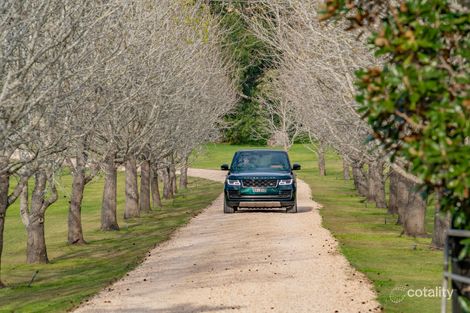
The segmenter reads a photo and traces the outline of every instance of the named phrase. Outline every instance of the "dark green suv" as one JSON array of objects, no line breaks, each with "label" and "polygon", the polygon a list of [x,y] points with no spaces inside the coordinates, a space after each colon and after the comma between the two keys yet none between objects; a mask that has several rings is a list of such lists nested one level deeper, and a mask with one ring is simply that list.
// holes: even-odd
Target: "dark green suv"
[{"label": "dark green suv", "polygon": [[224,195],[224,213],[233,213],[239,208],[286,208],[286,212],[291,213],[297,213],[296,190],[296,178],[293,171],[301,168],[299,164],[294,164],[292,167],[287,153],[283,151],[269,150],[243,150],[235,153],[230,167],[226,164],[222,165],[220,169],[229,171],[225,182]]}]

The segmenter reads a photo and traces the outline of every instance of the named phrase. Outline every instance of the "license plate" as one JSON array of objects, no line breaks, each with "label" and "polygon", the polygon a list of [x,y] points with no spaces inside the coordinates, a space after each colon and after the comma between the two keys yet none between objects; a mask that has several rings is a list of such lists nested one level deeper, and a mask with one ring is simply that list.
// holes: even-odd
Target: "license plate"
[{"label": "license plate", "polygon": [[258,193],[264,193],[268,190],[265,188],[253,188],[253,192]]}]

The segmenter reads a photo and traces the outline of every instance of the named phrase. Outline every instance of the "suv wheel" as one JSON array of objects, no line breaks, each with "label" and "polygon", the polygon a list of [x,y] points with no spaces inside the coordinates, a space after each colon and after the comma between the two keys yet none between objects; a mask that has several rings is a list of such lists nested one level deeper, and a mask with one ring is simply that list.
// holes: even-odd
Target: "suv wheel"
[{"label": "suv wheel", "polygon": [[288,207],[287,206],[286,213],[297,213],[297,202],[295,202],[296,203],[292,206]]},{"label": "suv wheel", "polygon": [[227,205],[227,202],[225,198],[224,201],[224,213],[227,214],[233,213],[235,212],[235,208]]}]

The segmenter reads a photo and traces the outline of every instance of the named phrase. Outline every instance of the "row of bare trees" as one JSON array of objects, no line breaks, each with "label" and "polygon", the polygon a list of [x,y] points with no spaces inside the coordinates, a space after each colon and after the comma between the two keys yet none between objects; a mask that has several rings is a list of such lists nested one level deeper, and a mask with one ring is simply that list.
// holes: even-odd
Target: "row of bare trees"
[{"label": "row of bare trees", "polygon": [[[270,73],[269,80],[271,86],[266,96],[266,102],[274,103],[273,107],[277,120],[281,120],[280,125],[290,124],[307,132],[318,145],[320,174],[325,174],[324,151],[326,147],[331,147],[341,155],[344,161],[344,176],[349,179],[351,167],[355,186],[359,194],[363,196],[380,208],[388,208],[388,212],[398,215],[398,223],[403,225],[403,233],[412,236],[426,236],[425,224],[426,202],[416,187],[420,180],[407,172],[407,165],[399,160],[392,161],[376,145],[370,128],[357,111],[357,105],[355,101],[354,72],[362,68],[379,67],[383,61],[374,57],[367,45],[366,36],[346,30],[347,22],[338,21],[327,23],[320,22],[318,11],[322,1],[312,0],[303,0],[281,1],[264,1],[246,17],[258,38],[271,46],[276,53],[274,73]],[[434,246],[442,246],[447,220],[437,212],[433,240]],[[285,132],[286,142],[292,142],[296,133],[291,130]],[[386,196],[386,179],[390,181],[389,200]]]},{"label": "row of bare trees", "polygon": [[[181,168],[181,188],[187,187],[187,158],[195,147],[217,135],[214,131],[222,116],[230,110],[237,100],[233,84],[228,76],[232,69],[230,61],[223,57],[219,49],[221,34],[217,21],[203,5],[196,6],[184,1],[91,1],[79,2],[54,0],[28,1],[4,0],[0,5],[0,265],[6,212],[13,202],[20,197],[20,211],[27,233],[27,263],[48,263],[44,224],[46,210],[58,199],[57,176],[67,165],[73,178],[68,219],[68,243],[73,244],[85,243],[81,222],[81,206],[85,187],[97,174],[105,176],[101,214],[102,231],[118,230],[116,195],[117,169],[123,165],[126,171],[126,191],[125,218],[136,217],[160,205],[158,186],[159,174],[165,183],[163,197],[170,198],[176,191],[176,169]],[[32,181],[32,190],[28,190],[28,181]],[[138,189],[138,166],[141,181]]]}]

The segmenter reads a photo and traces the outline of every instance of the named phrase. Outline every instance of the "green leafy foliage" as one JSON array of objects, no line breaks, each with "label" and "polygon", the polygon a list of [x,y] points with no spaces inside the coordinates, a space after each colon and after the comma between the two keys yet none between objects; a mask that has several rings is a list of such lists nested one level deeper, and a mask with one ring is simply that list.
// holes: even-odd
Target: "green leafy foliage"
[{"label": "green leafy foliage", "polygon": [[469,199],[470,177],[470,146],[468,140],[470,133],[469,64],[468,51],[470,51],[470,14],[452,11],[446,1],[436,0],[434,1],[411,1],[405,2],[388,16],[381,30],[372,37],[371,41],[377,48],[377,56],[386,56],[387,62],[382,70],[376,68],[358,72],[358,101],[362,106],[361,110],[384,147],[394,155],[402,157],[411,162],[413,172],[421,178],[429,192],[438,187],[444,194],[441,204],[444,210],[451,210],[454,214],[454,227],[470,229],[470,204]]},{"label": "green leafy foliage", "polygon": [[460,296],[458,299],[459,304],[461,307],[463,311],[461,312],[469,313],[470,311],[470,302],[469,300],[465,298]]},{"label": "green leafy foliage", "polygon": [[[428,192],[438,189],[443,193],[441,204],[442,208],[453,212],[453,227],[470,230],[470,202],[469,198],[470,178],[470,97],[469,93],[470,79],[469,73],[470,49],[470,14],[462,10],[453,9],[446,0],[432,0],[430,1],[405,1],[399,6],[386,8],[386,16],[382,21],[381,29],[371,37],[370,42],[376,49],[376,54],[386,60],[384,67],[365,69],[357,73],[358,78],[357,85],[358,89],[357,100],[361,105],[361,111],[373,129],[375,136],[394,157],[402,157],[410,162],[412,172],[422,179]],[[327,12],[341,12],[348,9],[358,9],[353,19],[358,24],[364,24],[366,12],[360,8],[356,8],[346,1],[328,1]]]}]

